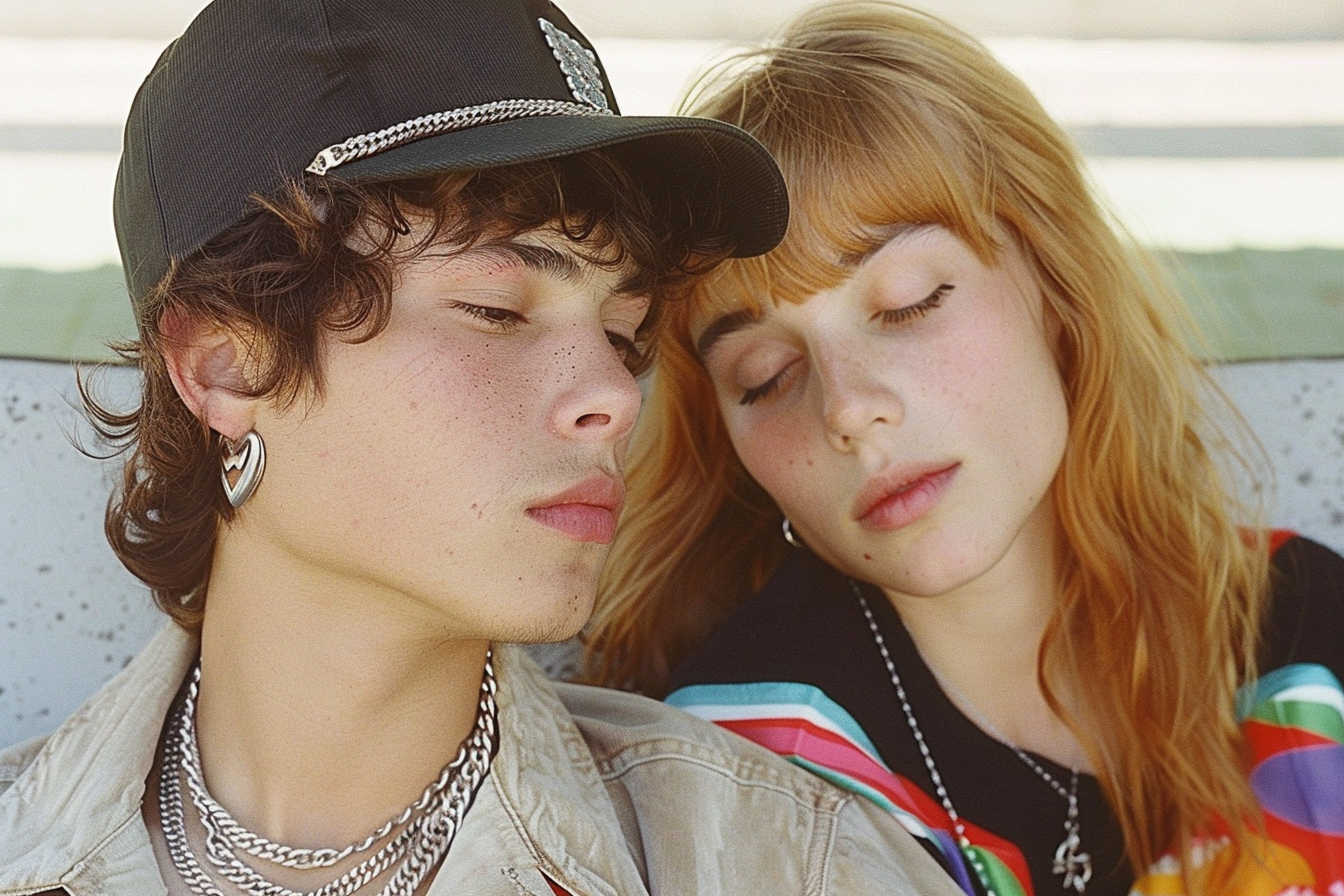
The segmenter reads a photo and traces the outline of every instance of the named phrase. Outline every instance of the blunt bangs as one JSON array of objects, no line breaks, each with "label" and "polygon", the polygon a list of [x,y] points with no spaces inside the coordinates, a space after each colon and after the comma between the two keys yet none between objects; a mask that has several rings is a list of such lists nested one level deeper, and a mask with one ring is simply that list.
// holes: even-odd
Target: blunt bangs
[{"label": "blunt bangs", "polygon": [[[804,45],[772,47],[726,61],[702,79],[688,103],[687,112],[733,122],[753,133],[776,157],[790,191],[791,219],[783,242],[764,257],[729,260],[696,288],[687,320],[701,323],[732,310],[759,310],[764,302],[800,302],[847,279],[854,271],[846,259],[861,257],[886,242],[894,225],[939,225],[960,237],[986,264],[995,262],[1003,229],[998,217],[999,168],[975,115],[950,93],[933,92],[924,74],[908,72],[880,55],[839,54]],[[738,86],[733,92],[717,91],[715,85],[732,79]]]}]

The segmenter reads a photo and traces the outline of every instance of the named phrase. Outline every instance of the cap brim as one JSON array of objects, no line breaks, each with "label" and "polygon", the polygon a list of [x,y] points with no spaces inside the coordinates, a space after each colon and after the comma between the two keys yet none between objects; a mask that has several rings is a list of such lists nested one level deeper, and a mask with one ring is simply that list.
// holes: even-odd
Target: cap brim
[{"label": "cap brim", "polygon": [[495,167],[574,154],[600,148],[615,148],[640,182],[672,190],[703,212],[696,218],[711,230],[706,236],[725,237],[735,246],[734,257],[748,257],[768,252],[783,239],[788,219],[787,191],[782,175],[766,149],[742,129],[711,119],[684,117],[548,116],[498,122],[422,138],[334,168],[329,175],[357,184]]}]

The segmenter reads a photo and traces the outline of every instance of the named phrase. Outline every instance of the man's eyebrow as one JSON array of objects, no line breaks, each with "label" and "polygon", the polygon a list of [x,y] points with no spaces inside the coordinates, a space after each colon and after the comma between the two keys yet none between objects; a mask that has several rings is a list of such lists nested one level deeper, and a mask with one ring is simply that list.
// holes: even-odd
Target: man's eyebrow
[{"label": "man's eyebrow", "polygon": [[512,240],[499,240],[480,244],[466,251],[467,255],[501,256],[517,262],[527,269],[554,277],[567,282],[581,281],[586,273],[576,256],[548,246],[519,242]]},{"label": "man's eyebrow", "polygon": [[890,243],[899,239],[903,239],[934,226],[930,224],[901,223],[874,228],[870,231],[862,247],[856,251],[839,254],[837,261],[838,266],[849,269],[856,268],[860,266],[875,254]]},{"label": "man's eyebrow", "polygon": [[759,320],[759,313],[746,309],[741,309],[721,316],[713,321],[705,330],[697,341],[697,350],[702,360],[718,341],[730,334],[755,323]]}]

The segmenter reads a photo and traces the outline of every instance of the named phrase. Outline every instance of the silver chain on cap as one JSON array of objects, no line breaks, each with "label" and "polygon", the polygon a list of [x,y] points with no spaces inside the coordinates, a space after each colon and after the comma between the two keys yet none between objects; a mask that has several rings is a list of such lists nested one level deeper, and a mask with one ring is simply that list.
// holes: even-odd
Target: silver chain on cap
[{"label": "silver chain on cap", "polygon": [[425,137],[503,121],[532,117],[613,115],[605,96],[603,83],[595,54],[574,38],[543,18],[539,18],[538,23],[576,102],[544,99],[509,99],[439,112],[404,121],[380,130],[355,136],[320,151],[305,170],[321,177],[340,165],[384,151],[398,145]]},{"label": "silver chain on cap", "polygon": [[514,99],[455,109],[415,118],[375,132],[355,136],[320,151],[305,170],[320,177],[340,165],[378,153],[398,145],[425,137],[502,121],[545,116],[593,116],[614,114],[591,106],[566,101],[535,99]]}]

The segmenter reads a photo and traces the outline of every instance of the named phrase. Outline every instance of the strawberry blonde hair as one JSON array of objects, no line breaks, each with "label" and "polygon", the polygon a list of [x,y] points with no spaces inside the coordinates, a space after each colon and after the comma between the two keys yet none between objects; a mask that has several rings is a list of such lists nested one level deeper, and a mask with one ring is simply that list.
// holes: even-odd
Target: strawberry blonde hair
[{"label": "strawberry blonde hair", "polygon": [[[818,7],[796,19],[775,43],[731,61],[700,82],[687,111],[739,124],[772,150],[789,184],[793,217],[783,245],[763,258],[730,261],[698,286],[690,301],[669,308],[648,399],[631,448],[628,504],[605,575],[587,646],[590,676],[603,683],[662,694],[670,668],[771,575],[787,549],[779,535],[780,511],[738,461],[719,415],[713,388],[692,344],[692,326],[714,314],[770,301],[801,301],[848,276],[832,259],[866,250],[872,229],[896,223],[936,223],[960,237],[985,263],[994,264],[1006,239],[1023,252],[1059,329],[1055,355],[1065,386],[1071,427],[1054,488],[1061,558],[1057,606],[1040,647],[1038,676],[1045,697],[1084,744],[1122,827],[1136,874],[1173,846],[1187,855],[1196,833],[1229,826],[1242,850],[1256,811],[1234,707],[1237,687],[1252,678],[1268,579],[1267,548],[1238,526],[1255,522],[1232,498],[1223,458],[1255,472],[1244,423],[1227,436],[1205,410],[1207,401],[1226,402],[1194,353],[1189,319],[1155,264],[1120,234],[1088,187],[1077,151],[1024,85],[974,40],[933,17],[883,2],[848,2]],[[1080,696],[1082,718],[1065,711],[1051,682],[1067,682]]]}]

